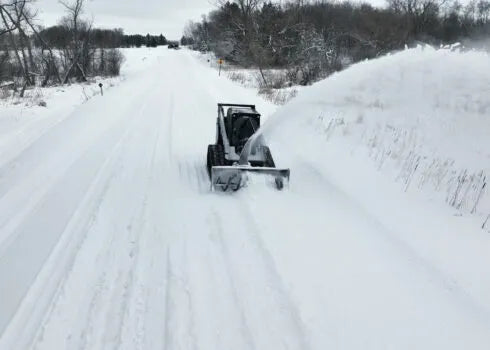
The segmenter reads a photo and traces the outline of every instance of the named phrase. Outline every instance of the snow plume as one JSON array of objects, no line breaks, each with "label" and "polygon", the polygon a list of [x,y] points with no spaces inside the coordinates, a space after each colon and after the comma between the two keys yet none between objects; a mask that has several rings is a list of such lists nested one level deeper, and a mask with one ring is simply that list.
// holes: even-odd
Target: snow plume
[{"label": "snow plume", "polygon": [[[322,159],[331,151],[333,158],[323,165],[330,171],[340,162],[339,158],[368,156],[377,171],[388,173],[404,192],[421,191],[428,199],[444,201],[461,213],[476,213],[485,217],[490,211],[490,192],[488,186],[490,171],[490,59],[489,53],[450,48],[437,50],[430,47],[417,47],[378,59],[357,64],[352,67],[306,89],[289,105],[279,110],[270,120],[268,127],[273,138],[286,138],[290,144],[310,145],[312,149],[299,146],[297,152],[306,152],[314,159]],[[313,128],[323,141],[319,143],[311,141],[310,131],[304,132],[304,127]],[[362,181],[362,169],[351,169],[357,176],[356,181]],[[291,138],[302,138],[297,142],[291,142]]]}]

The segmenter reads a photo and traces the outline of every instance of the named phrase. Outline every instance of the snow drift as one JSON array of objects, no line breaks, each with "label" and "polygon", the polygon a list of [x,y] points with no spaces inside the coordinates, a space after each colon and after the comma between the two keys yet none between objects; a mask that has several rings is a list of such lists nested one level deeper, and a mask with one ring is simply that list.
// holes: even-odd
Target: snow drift
[{"label": "snow drift", "polygon": [[[333,158],[324,164],[327,170],[337,166],[340,158],[348,157],[353,152],[369,157],[376,169],[386,174],[406,192],[423,192],[426,198],[444,201],[462,213],[471,213],[486,217],[490,212],[490,192],[486,189],[490,170],[490,58],[488,53],[472,51],[462,52],[445,49],[438,50],[428,47],[419,47],[374,60],[361,63],[324,81],[304,90],[291,104],[279,110],[267,128],[277,130],[278,137],[295,141],[290,143],[305,146],[311,144],[311,127],[326,143],[315,144],[306,153],[313,159],[322,159],[332,152]],[[304,147],[296,147],[298,153],[304,154]]]}]

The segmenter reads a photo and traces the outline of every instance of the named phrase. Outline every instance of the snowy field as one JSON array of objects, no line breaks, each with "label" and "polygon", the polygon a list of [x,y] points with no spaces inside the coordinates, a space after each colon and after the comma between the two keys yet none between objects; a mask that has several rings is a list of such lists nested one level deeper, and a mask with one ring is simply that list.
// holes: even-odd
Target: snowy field
[{"label": "snowy field", "polygon": [[[302,91],[288,104],[279,108],[257,96],[257,91],[231,81],[187,50],[157,49],[127,50],[123,76],[101,95],[80,99],[80,86],[72,86],[46,97],[47,107],[16,105],[0,106],[0,349],[321,349],[490,349],[490,223],[485,224],[490,205],[486,176],[490,173],[490,62],[488,54],[417,48],[356,65]],[[214,140],[217,102],[255,103],[266,121],[263,129],[279,166],[292,169],[289,190],[277,192],[253,177],[251,186],[230,196],[211,193],[205,168],[206,146]]]}]

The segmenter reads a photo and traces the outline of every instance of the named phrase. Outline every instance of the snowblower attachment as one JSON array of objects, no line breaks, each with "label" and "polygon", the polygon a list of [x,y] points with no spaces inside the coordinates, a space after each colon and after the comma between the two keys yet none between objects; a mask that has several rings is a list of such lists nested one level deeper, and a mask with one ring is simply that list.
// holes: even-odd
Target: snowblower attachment
[{"label": "snowblower attachment", "polygon": [[236,191],[247,184],[249,179],[248,174],[252,174],[254,173],[262,175],[266,175],[273,179],[275,187],[280,190],[287,186],[289,181],[290,169],[282,169],[263,167],[242,166],[238,165],[239,166],[218,166],[212,167],[211,181],[213,189],[217,191]]},{"label": "snowblower attachment", "polygon": [[[235,191],[246,185],[249,179],[254,174],[264,175],[268,178],[272,179],[277,189],[281,189],[289,183],[290,169],[276,169],[270,150],[266,145],[262,136],[258,130],[260,126],[260,115],[256,110],[254,105],[218,104],[217,132],[216,143],[208,146],[207,166],[212,188],[218,191]],[[229,107],[225,116],[224,107]]]}]

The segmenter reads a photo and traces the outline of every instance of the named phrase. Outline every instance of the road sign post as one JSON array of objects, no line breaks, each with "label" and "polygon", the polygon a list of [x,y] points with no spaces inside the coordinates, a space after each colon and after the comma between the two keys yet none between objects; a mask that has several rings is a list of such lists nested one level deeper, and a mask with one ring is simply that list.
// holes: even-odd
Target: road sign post
[{"label": "road sign post", "polygon": [[224,61],[223,59],[219,59],[218,61],[219,67],[219,77],[221,74],[221,69],[224,62]]}]

